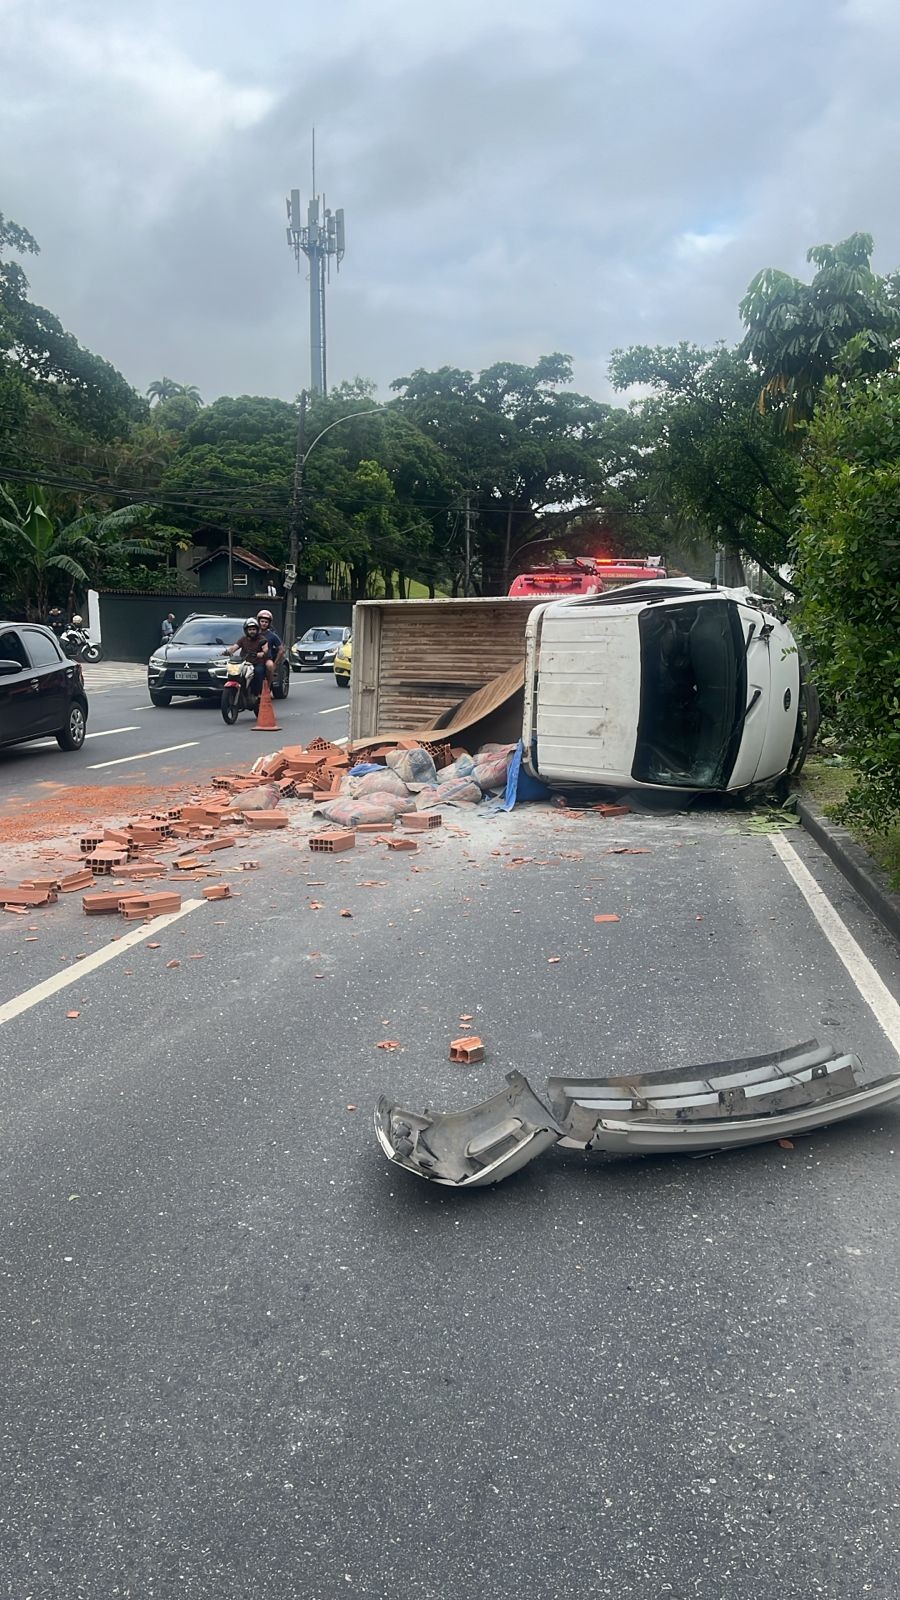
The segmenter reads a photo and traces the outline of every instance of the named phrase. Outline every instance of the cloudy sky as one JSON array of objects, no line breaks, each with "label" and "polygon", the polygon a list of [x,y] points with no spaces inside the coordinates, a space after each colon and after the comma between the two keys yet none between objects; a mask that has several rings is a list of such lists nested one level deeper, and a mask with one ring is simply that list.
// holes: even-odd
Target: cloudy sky
[{"label": "cloudy sky", "polygon": [[900,3],[888,0],[319,0],[0,0],[0,210],[30,228],[43,250],[28,270],[35,294],[86,344],[113,361],[140,390],[162,373],[199,386],[205,398],[251,391],[291,397],[308,378],[305,293],[284,239],[284,194],[293,185],[309,196],[310,125],[317,126],[319,187],[347,212],[348,256],[329,296],[329,379],[370,376],[382,387],[416,366],[480,367],[498,359],[527,361],[556,348],[574,355],[578,388],[604,396],[609,352],[615,345],[738,338],[737,303],[754,271],[767,264],[803,273],[807,246],[869,230],[881,271],[900,265]]}]

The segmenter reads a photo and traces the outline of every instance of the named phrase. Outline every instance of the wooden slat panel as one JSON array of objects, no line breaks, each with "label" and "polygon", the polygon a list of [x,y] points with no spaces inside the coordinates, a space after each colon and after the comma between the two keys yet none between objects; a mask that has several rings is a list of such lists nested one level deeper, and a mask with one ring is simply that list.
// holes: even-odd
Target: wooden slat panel
[{"label": "wooden slat panel", "polygon": [[[482,687],[485,683],[523,662],[526,619],[535,604],[544,603],[545,596],[520,600],[499,599],[420,602],[367,602],[356,609],[353,671],[355,690],[352,738],[361,739],[380,733],[412,731],[430,727],[441,714]],[[378,611],[381,630],[373,629],[363,614]],[[377,660],[367,659],[373,654],[377,635]]]}]

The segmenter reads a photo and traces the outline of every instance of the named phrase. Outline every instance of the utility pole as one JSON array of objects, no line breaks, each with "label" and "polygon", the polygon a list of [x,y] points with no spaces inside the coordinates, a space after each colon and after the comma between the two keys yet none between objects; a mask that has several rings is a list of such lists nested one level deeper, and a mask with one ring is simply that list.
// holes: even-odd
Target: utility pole
[{"label": "utility pole", "polygon": [[286,593],[283,642],[287,654],[295,639],[296,601],[294,593],[298,572],[302,518],[302,498],[305,457],[305,443],[307,396],[305,389],[299,398],[299,414],[292,495],[289,513],[289,552],[284,574],[284,585]]},{"label": "utility pole", "polygon": [[308,203],[304,223],[299,189],[292,189],[287,201],[287,242],[295,257],[299,273],[301,255],[305,255],[309,264],[310,387],[313,395],[326,394],[327,354],[325,302],[326,285],[330,278],[330,265],[333,258],[338,268],[345,253],[345,229],[343,208],[332,212],[326,208],[324,198],[316,194],[315,163],[315,133],[313,129],[312,195]]},{"label": "utility pole", "polygon": [[467,491],[465,498],[465,547],[464,570],[464,597],[468,597],[470,586],[471,562],[471,513],[470,496]]}]

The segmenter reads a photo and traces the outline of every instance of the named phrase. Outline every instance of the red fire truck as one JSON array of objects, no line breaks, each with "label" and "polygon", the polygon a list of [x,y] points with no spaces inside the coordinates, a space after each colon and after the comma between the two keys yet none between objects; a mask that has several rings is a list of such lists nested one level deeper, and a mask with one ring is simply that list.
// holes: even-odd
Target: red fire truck
[{"label": "red fire truck", "polygon": [[667,574],[660,557],[632,558],[609,558],[575,557],[555,559],[550,565],[521,574],[515,578],[509,590],[509,597],[543,595],[548,598],[601,593],[638,581],[666,578]]}]

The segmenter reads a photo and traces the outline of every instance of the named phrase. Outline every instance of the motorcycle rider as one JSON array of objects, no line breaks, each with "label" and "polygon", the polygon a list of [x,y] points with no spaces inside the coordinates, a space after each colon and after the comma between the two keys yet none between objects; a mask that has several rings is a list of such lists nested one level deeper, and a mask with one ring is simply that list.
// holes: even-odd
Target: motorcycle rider
[{"label": "motorcycle rider", "polygon": [[266,672],[269,679],[270,690],[274,690],[274,680],[284,657],[284,648],[282,638],[275,632],[273,614],[265,608],[256,613],[261,632],[267,640],[269,647],[270,655],[266,663]]},{"label": "motorcycle rider", "polygon": [[53,631],[58,639],[67,629],[66,619],[62,611],[59,607],[52,607],[49,611],[46,625]]},{"label": "motorcycle rider", "polygon": [[268,641],[261,629],[257,617],[250,617],[245,620],[241,637],[229,650],[230,656],[239,655],[242,661],[250,663],[254,668],[253,689],[254,696],[258,696],[261,692],[263,681],[267,674],[267,668],[270,649]]}]

